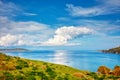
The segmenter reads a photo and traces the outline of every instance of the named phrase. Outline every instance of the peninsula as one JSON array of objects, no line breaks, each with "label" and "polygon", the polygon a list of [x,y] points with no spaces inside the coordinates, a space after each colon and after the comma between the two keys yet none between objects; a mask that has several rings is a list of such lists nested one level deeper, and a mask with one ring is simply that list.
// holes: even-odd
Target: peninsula
[{"label": "peninsula", "polygon": [[5,49],[0,49],[0,52],[24,52],[29,51],[29,50],[22,48],[3,48]]},{"label": "peninsula", "polygon": [[109,53],[111,53],[120,54],[120,45],[119,47],[113,48],[106,50],[102,50],[102,52]]}]

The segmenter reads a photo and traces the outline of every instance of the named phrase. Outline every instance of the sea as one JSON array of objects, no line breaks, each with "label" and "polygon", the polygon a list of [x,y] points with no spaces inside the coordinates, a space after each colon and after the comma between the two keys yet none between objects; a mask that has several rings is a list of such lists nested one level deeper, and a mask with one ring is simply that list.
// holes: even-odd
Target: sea
[{"label": "sea", "polygon": [[36,51],[20,52],[6,52],[6,54],[12,56],[16,56],[29,59],[42,61],[49,62],[57,64],[67,65],[68,66],[82,70],[86,70],[94,72],[96,72],[99,66],[103,66],[103,65],[108,67],[112,69],[115,67],[113,66],[119,65],[120,67],[120,54],[116,54],[104,53],[99,51],[83,50],[84,51],[76,50],[40,50],[38,51],[34,50]]}]

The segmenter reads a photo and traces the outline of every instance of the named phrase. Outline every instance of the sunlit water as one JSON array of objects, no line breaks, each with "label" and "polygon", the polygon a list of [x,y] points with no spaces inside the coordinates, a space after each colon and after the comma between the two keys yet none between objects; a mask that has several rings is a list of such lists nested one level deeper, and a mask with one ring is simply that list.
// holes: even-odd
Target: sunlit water
[{"label": "sunlit water", "polygon": [[64,51],[60,50],[55,50],[57,51],[40,51],[24,52],[14,52],[6,53],[6,54],[14,56],[18,56],[24,58],[32,59],[37,60],[45,61],[59,64],[63,64],[69,66],[83,70],[96,71],[97,71],[97,68],[102,65],[104,65],[112,69],[115,65],[120,65],[120,55],[116,54],[108,54],[100,52],[94,51],[72,51],[62,50]]}]

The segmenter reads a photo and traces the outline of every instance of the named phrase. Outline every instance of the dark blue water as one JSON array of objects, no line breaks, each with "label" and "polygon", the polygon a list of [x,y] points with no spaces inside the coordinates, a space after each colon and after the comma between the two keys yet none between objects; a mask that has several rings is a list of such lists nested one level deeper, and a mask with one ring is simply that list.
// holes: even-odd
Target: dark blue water
[{"label": "dark blue water", "polygon": [[24,52],[16,52],[6,53],[6,54],[14,56],[18,56],[24,58],[32,59],[36,60],[40,60],[54,63],[67,65],[69,66],[83,70],[96,71],[99,66],[104,65],[112,69],[115,65],[120,65],[120,55],[116,54],[108,54],[100,52],[94,51],[72,51],[68,50],[70,51],[64,50],[57,50],[55,51],[40,51]]}]

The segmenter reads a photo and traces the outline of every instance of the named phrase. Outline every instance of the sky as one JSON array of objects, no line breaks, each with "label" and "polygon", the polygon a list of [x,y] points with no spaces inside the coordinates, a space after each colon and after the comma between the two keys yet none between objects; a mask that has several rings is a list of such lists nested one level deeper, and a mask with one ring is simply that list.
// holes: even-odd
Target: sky
[{"label": "sky", "polygon": [[104,49],[108,49],[114,47],[120,46],[120,0],[23,0],[25,1],[19,0],[0,0],[0,46],[3,47],[14,47],[12,46],[19,47],[38,47],[42,49],[44,48],[48,48],[57,49],[55,48],[62,49],[68,49],[66,48],[73,49],[84,50],[88,50],[95,49],[93,50]]}]

